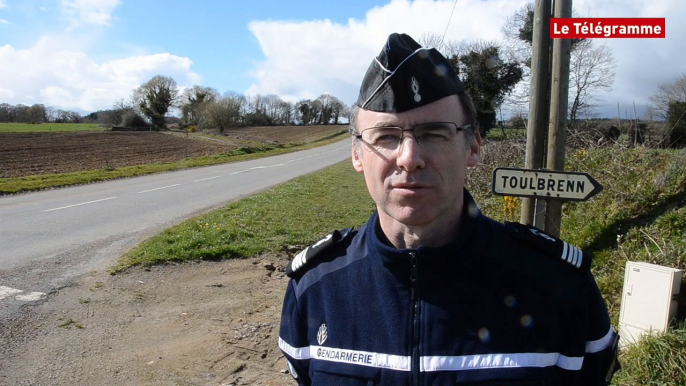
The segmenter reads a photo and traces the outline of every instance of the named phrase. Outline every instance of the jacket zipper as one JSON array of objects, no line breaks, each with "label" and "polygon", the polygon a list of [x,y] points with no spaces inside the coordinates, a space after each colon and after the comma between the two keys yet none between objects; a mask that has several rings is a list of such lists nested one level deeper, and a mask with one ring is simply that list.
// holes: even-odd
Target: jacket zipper
[{"label": "jacket zipper", "polygon": [[412,333],[412,351],[411,362],[412,384],[418,386],[420,383],[420,357],[419,342],[420,309],[420,304],[417,285],[418,285],[418,263],[416,253],[410,251],[411,269],[410,283],[411,285],[412,315],[413,322]]}]

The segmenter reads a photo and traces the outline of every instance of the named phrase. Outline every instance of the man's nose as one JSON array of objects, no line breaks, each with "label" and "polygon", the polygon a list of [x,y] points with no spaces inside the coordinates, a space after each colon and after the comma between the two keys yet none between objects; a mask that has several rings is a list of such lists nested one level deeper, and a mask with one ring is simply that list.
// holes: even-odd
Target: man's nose
[{"label": "man's nose", "polygon": [[405,132],[398,147],[396,162],[398,166],[406,171],[410,172],[418,168],[424,168],[424,161],[420,146],[415,136],[411,133]]}]

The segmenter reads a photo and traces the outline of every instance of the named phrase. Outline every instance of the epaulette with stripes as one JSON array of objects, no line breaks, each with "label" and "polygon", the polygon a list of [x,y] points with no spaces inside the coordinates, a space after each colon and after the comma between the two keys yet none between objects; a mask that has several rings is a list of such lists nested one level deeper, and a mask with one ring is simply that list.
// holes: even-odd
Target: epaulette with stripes
[{"label": "epaulette with stripes", "polygon": [[534,227],[514,222],[505,222],[506,227],[513,236],[527,243],[544,252],[549,256],[557,259],[583,272],[589,271],[592,263],[592,256],[560,239],[545,233]]},{"label": "epaulette with stripes", "polygon": [[286,267],[286,275],[289,277],[293,277],[297,274],[304,272],[308,268],[312,266],[314,261],[319,257],[324,256],[323,252],[348,238],[353,232],[353,228],[347,228],[342,230],[336,230],[319,241],[298,253]]}]

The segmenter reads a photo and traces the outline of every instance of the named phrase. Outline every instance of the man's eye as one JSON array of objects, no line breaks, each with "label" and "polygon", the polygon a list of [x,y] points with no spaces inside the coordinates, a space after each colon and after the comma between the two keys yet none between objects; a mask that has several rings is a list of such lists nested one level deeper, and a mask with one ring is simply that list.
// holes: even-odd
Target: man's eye
[{"label": "man's eye", "polygon": [[398,141],[400,134],[399,130],[387,129],[379,129],[373,131],[370,133],[373,141],[377,142],[382,141]]},{"label": "man's eye", "polygon": [[449,132],[444,130],[436,130],[434,131],[430,131],[424,132],[419,136],[420,141],[444,141],[449,139]]},{"label": "man's eye", "polygon": [[375,136],[374,141],[376,143],[394,143],[399,141],[399,135],[398,135],[394,133],[382,133]]}]

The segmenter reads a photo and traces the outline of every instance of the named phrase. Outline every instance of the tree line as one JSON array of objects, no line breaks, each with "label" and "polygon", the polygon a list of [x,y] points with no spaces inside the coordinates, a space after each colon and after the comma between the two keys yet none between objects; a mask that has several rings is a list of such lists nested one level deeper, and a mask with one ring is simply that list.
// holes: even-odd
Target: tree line
[{"label": "tree line", "polygon": [[196,129],[217,129],[222,132],[231,127],[284,125],[318,125],[341,124],[343,117],[347,120],[350,109],[346,104],[336,97],[329,94],[324,94],[313,100],[305,99],[294,103],[282,100],[278,95],[244,95],[233,92],[220,93],[214,88],[197,85],[180,90],[172,77],[157,75],[134,90],[129,100],[121,100],[116,103],[114,109],[107,112],[112,115],[112,120],[120,120],[122,126],[141,125],[146,119],[156,128],[165,129],[167,125],[166,116],[172,108],[177,108],[180,114],[179,121],[181,127]]},{"label": "tree line", "polygon": [[6,103],[0,103],[0,123],[14,122],[19,123],[32,123],[36,124],[43,123],[81,123],[85,120],[79,113],[72,111],[58,109],[40,104],[36,104],[29,106],[21,104],[13,105]]}]

